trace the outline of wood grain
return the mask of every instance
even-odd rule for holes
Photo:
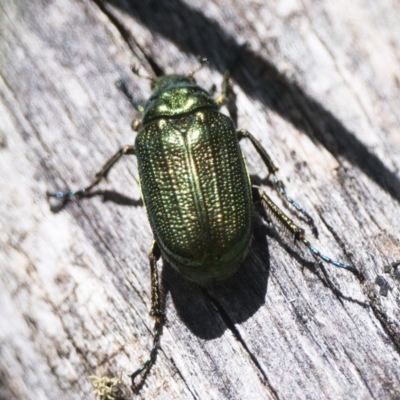
[[[399,269],[388,265],[400,259],[398,218],[400,214],[400,7],[398,2],[285,0],[280,2],[220,0],[216,2],[113,0],[37,0],[4,0],[0,2],[0,303],[0,399],[94,399],[88,376],[104,374],[122,379],[120,398],[167,399],[337,399],[398,398],[400,394],[400,311]],[[225,283],[203,289],[187,282],[166,265],[161,270],[167,290],[167,319],[158,360],[138,391],[131,392],[129,376],[148,355],[151,339],[149,270],[147,255],[153,238],[140,197],[135,156],[120,162],[94,197],[73,203],[58,212],[51,211],[45,192],[86,185],[108,157],[120,147],[135,141],[129,125],[137,114],[113,84],[123,77],[141,104],[151,93],[149,81],[129,73],[130,65],[138,66],[142,75],[158,73],[187,73],[198,68],[197,56],[208,57],[209,65],[196,73],[197,82],[207,88],[220,85],[222,72],[240,55],[234,74],[238,108],[238,126],[253,133],[273,157],[288,191],[315,219],[321,235],[309,239],[326,255],[352,264],[361,272],[359,277],[328,265],[316,265],[310,257],[257,218],[252,247],[239,272]],[[242,141],[252,177],[281,205],[267,178],[265,167],[250,144]]]

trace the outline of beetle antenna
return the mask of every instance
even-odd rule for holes
[[[144,112],[144,107],[137,102],[137,101],[129,90],[124,79],[121,78],[115,83],[117,88],[122,91],[122,92],[127,98],[133,106],[134,108],[140,112]]]

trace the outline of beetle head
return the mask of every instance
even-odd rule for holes
[[[192,84],[196,83],[194,78],[192,74],[188,75],[182,75],[173,74],[169,75],[165,75],[158,77],[152,81],[152,88],[155,92],[171,84],[175,84],[179,86],[186,84]]]

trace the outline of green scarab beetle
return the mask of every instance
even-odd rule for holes
[[[187,76],[179,75],[167,75],[154,79],[154,91],[144,107],[138,105],[121,80],[120,87],[138,111],[142,113],[141,121],[136,121],[134,127],[138,132],[134,146],[130,145],[121,148],[103,167],[89,186],[77,191],[58,192],[51,195],[66,202],[72,198],[84,197],[105,177],[116,162],[124,155],[137,155],[142,196],[154,236],[154,240],[149,256],[151,275],[151,314],[155,319],[153,334],[153,345],[148,360],[131,375],[132,380],[142,372],[149,369],[155,363],[163,321],[161,305],[157,261],[162,255],[178,272],[191,281],[203,285],[227,278],[237,270],[251,243],[253,223],[253,204],[258,201],[298,242],[306,246],[313,256],[337,267],[355,271],[352,267],[323,255],[306,239],[303,229],[298,226],[282,211],[278,208],[264,191],[252,184],[239,143],[242,138],[248,138],[264,162],[276,188],[283,198],[301,214],[316,232],[313,220],[302,207],[287,195],[283,184],[276,176],[277,168],[268,154],[257,140],[246,130],[236,130],[232,119],[219,111],[220,107],[226,103],[231,89],[229,74],[225,72],[221,95],[214,100],[210,93],[197,85],[192,73]]]

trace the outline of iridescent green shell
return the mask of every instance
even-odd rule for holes
[[[137,136],[135,146],[138,162],[143,199],[154,235],[164,258],[184,276],[192,281],[203,284],[226,278],[234,273],[245,255],[251,241],[253,215],[250,179],[232,120],[218,111],[218,107],[209,94],[195,84],[190,77],[168,76],[169,81],[158,83],[157,90],[146,105],[141,128]]]

